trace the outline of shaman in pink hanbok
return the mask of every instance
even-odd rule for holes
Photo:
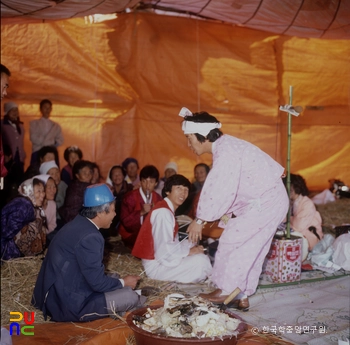
[[[224,230],[220,238],[211,279],[216,286],[227,293],[238,287],[248,296],[255,293],[265,257],[269,250],[272,239],[280,222],[285,218],[289,205],[287,193],[281,179],[284,169],[271,157],[253,144],[228,135],[223,135],[212,143],[213,166],[206,180],[201,193],[197,210],[197,217],[206,221],[213,221],[221,218],[227,220],[220,223]]]

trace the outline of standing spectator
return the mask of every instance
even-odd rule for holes
[[[125,179],[128,183],[133,185],[134,189],[135,189],[139,188],[140,184],[140,179],[138,173],[139,166],[138,162],[135,158],[130,157],[126,159],[122,162],[122,166],[124,170],[125,170],[127,175],[126,175]]]
[[[0,65],[1,79],[1,101],[7,94],[7,90],[9,86],[9,78],[11,75],[11,74],[8,68],[2,64]]]
[[[217,289],[209,294],[201,294],[200,296],[216,303],[222,303],[229,294],[237,287],[241,289],[242,294],[237,296],[236,302],[239,309],[249,309],[248,296],[255,293],[259,280],[264,260],[270,248],[271,242],[278,226],[285,216],[289,205],[288,197],[281,178],[284,171],[283,167],[256,146],[246,141],[224,134],[220,131],[221,123],[213,116],[205,112],[191,114],[187,109],[182,128],[192,151],[199,156],[206,153],[213,154],[213,166],[207,177],[201,192],[196,213],[196,219],[188,226],[189,241],[196,242],[202,238],[202,231],[205,221],[214,221],[218,219],[223,219],[224,231],[221,235],[211,278]]]
[[[38,152],[42,147],[47,146],[52,146],[57,147],[63,144],[63,137],[61,127],[59,124],[49,119],[52,109],[52,103],[49,99],[45,99],[40,102],[40,110],[42,117],[38,120],[34,120],[30,122],[30,139],[32,143],[32,151],[31,164],[37,161]]]
[[[1,88],[1,101],[7,94],[7,89],[9,86],[9,78],[11,74],[8,68],[0,63]],[[6,176],[7,172],[5,165],[3,151],[2,140],[0,136],[0,177],[2,180],[2,178]],[[2,185],[3,181],[1,180],[1,187],[0,187],[2,190]]]
[[[64,159],[66,160],[67,164],[67,165],[62,168],[61,175],[61,180],[65,182],[68,186],[73,179],[73,174],[72,169],[74,165],[75,162],[82,159],[83,158],[83,154],[81,150],[78,146],[70,146],[65,149],[64,154]]]
[[[121,224],[119,228],[119,232],[122,238],[124,243],[128,248],[132,249],[144,219],[156,203],[162,199],[154,190],[159,178],[159,173],[156,167],[152,165],[147,165],[141,169],[140,175],[141,185],[138,189],[135,189],[124,196],[121,209],[121,217],[120,215]]]
[[[24,146],[23,142],[24,138],[24,131],[23,122],[20,121],[18,107],[15,102],[8,102],[4,104],[4,118],[1,123],[2,144],[10,146],[13,161],[16,166],[15,170],[17,173],[17,178],[18,186],[23,181],[24,167],[24,162],[26,155],[24,150]]]

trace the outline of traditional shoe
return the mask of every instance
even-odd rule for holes
[[[215,303],[217,302],[213,302],[217,299],[223,297],[221,296],[222,290],[220,289],[216,289],[210,293],[204,294],[206,293],[203,293],[199,294],[199,297],[210,301]],[[225,300],[226,296],[223,300]],[[219,301],[218,303],[220,303]]]
[[[220,304],[224,303],[224,302],[229,295],[221,295],[222,291],[221,289],[217,289],[212,292],[207,294],[199,294],[199,297],[201,297],[215,304]],[[229,308],[233,308],[244,311],[248,311],[249,309],[249,301],[247,296],[244,296],[244,297],[240,299],[236,299],[232,301],[227,305]]]
[[[228,305],[228,307],[233,308],[244,311],[248,311],[250,306],[249,304],[249,300],[247,296],[245,296],[245,297],[231,301]]]

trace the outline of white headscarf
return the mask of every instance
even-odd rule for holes
[[[202,136],[206,137],[212,129],[219,128],[223,125],[219,122],[215,123],[199,123],[190,121],[186,121],[184,120],[182,124],[182,129],[184,132],[184,134],[193,134],[197,133],[202,135]],[[183,117],[188,116],[193,116],[193,113],[188,109],[184,107],[180,110],[179,116]]]

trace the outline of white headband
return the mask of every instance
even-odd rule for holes
[[[184,132],[184,134],[191,134],[198,133],[206,137],[212,129],[219,128],[223,125],[219,122],[220,123],[199,123],[190,121],[186,121],[184,120],[182,124],[182,129]],[[188,109],[184,107],[180,110],[179,116],[183,117],[188,116],[193,116],[193,113]]]

